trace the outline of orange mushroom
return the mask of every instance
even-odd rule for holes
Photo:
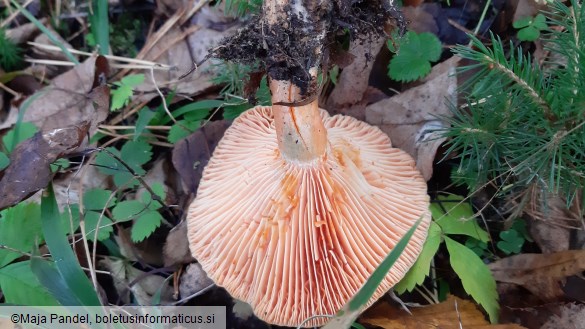
[[[426,238],[430,217],[426,183],[408,154],[391,146],[388,136],[375,127],[343,115],[330,116],[314,102],[301,106],[254,107],[237,118],[219,143],[203,174],[196,197],[188,210],[188,236],[192,253],[210,277],[234,297],[250,303],[258,317],[270,323],[295,327],[311,316],[336,313],[358,290],[396,244],[419,218],[423,220],[404,251],[369,302],[373,303],[401,279],[416,260]],[[287,81],[270,80],[274,103],[292,103],[300,98],[300,89]],[[328,319],[316,318],[303,324],[307,326],[322,325]]]

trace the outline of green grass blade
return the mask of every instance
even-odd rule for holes
[[[422,219],[420,217],[401,239],[372,274],[368,279],[364,285],[349,302],[345,305],[329,323],[321,329],[332,329],[349,328],[358,316],[361,309],[370,299],[388,272],[403,252]]]
[[[67,238],[63,233],[60,220],[60,214],[57,205],[53,189],[50,183],[41,200],[41,220],[42,228],[46,243],[53,258],[57,270],[69,289],[76,295],[82,306],[97,306],[101,305],[100,301],[94,288],[82,269],[70,246]]]
[[[48,290],[52,297],[56,299],[61,305],[81,305],[82,303],[72,291],[68,288],[67,284],[63,279],[56,268],[49,263],[48,261],[33,257],[30,262],[30,266],[31,270],[37,278],[40,283]]]
[[[109,55],[109,49],[110,40],[109,29],[108,4],[108,0],[92,0],[93,13],[90,17],[91,27],[91,32],[95,38],[96,43],[99,48],[99,54],[104,55]]]
[[[53,34],[53,33],[49,30],[25,8],[20,5],[16,0],[11,0],[11,3],[30,21],[42,32],[48,37],[51,42],[60,48],[70,61],[76,64],[80,64],[78,60],[71,53]]]

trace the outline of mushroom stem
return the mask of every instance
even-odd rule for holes
[[[283,158],[289,161],[304,162],[309,162],[321,158],[325,154],[327,143],[327,133],[322,121],[318,105],[317,99],[305,105],[297,106],[273,105],[273,111],[275,123],[275,127],[280,151]],[[274,80],[270,80],[270,88],[272,92],[272,100],[273,104],[278,102],[289,103],[299,102],[302,98],[300,89],[290,81]]]

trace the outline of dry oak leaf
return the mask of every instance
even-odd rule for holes
[[[585,271],[585,250],[570,250],[549,254],[521,254],[505,258],[490,264],[489,267],[496,281],[501,282],[512,283],[523,286],[535,295],[546,301],[556,299],[563,296],[564,293],[561,288],[560,281],[569,276],[575,275]]]
[[[381,303],[371,308],[362,315],[359,322],[377,326],[386,329],[460,329],[461,327],[467,329],[522,329],[523,327],[516,324],[507,324],[491,325],[486,319],[484,315],[473,302],[453,296],[448,296],[447,300],[441,303],[418,308],[411,308],[412,315],[398,308],[387,303]]]

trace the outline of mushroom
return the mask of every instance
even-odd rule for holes
[[[197,194],[188,211],[188,236],[192,254],[215,283],[223,287],[234,297],[250,303],[258,317],[269,323],[287,326],[297,326],[310,316],[336,313],[359,289],[385,257],[419,218],[423,219],[406,248],[369,301],[368,306],[378,299],[403,277],[418,257],[426,237],[430,219],[426,182],[416,168],[414,160],[405,152],[392,147],[389,137],[376,127],[343,115],[330,116],[319,108],[316,100],[300,106],[278,105],[250,109],[235,120],[218,145],[204,171]],[[300,99],[301,89],[287,81],[271,79],[269,84],[273,94],[273,104],[289,104]],[[315,318],[302,324],[308,326],[323,325],[327,318]]]

